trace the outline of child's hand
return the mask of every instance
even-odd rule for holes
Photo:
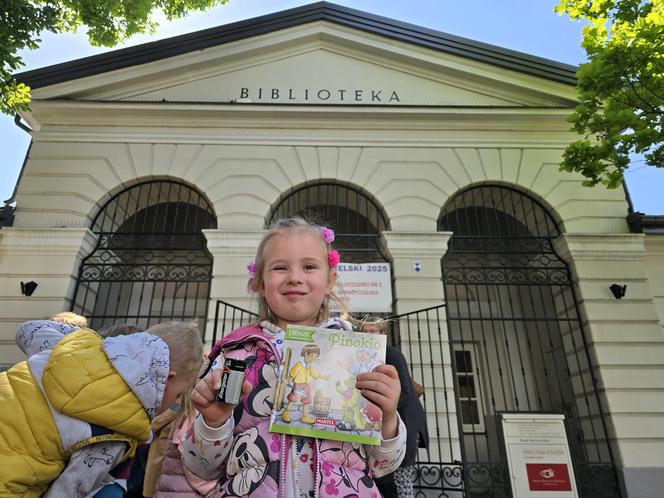
[[[383,439],[391,439],[397,435],[398,425],[398,417],[396,411],[400,395],[400,381],[396,370],[393,366],[384,364],[377,367],[370,373],[363,373],[358,375],[356,381],[356,386],[364,397],[379,407],[383,411],[382,428],[382,435]]]
[[[203,379],[199,379],[192,392],[191,399],[194,406],[201,414],[205,422],[209,427],[214,428],[222,426],[228,419],[232,413],[236,405],[232,404],[223,403],[217,400],[217,396],[221,385],[221,377],[223,372],[223,368],[217,368],[210,371]],[[249,382],[245,380],[242,387],[243,395],[251,391],[252,386]]]

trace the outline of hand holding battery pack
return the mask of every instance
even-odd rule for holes
[[[223,403],[218,400],[218,396],[222,383],[222,379],[224,359],[221,354],[217,361],[220,366],[212,369],[201,379],[199,379],[192,393],[191,399],[194,406],[203,417],[205,424],[213,428],[219,427],[225,423],[231,415],[235,407],[236,403]],[[251,391],[252,387],[248,381],[244,380],[242,384],[242,393],[246,394]]]

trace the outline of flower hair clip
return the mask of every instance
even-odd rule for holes
[[[252,262],[248,263],[246,267],[248,272],[248,287],[251,291],[256,292],[257,288],[254,281],[256,274],[257,267],[255,262],[251,261]]]
[[[332,269],[336,268],[340,261],[340,256],[339,252],[335,250],[331,250],[328,254],[328,263],[331,269]]]
[[[327,227],[323,226],[320,227],[320,232],[321,236],[323,239],[327,244],[331,244],[335,239],[335,234],[333,230]]]

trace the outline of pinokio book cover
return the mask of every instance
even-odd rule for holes
[[[271,432],[366,444],[377,445],[381,443],[382,410],[363,397],[355,386],[357,374],[373,371],[376,366],[385,363],[386,337],[381,335],[313,327],[288,325],[285,333],[284,352],[279,371],[279,380],[276,389],[270,427]]]

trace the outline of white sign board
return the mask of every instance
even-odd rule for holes
[[[501,414],[504,441],[514,498],[578,498],[578,496],[564,422],[564,415],[560,414]]]
[[[340,298],[344,301],[349,312],[392,312],[391,266],[385,262],[375,263],[354,264],[341,262],[337,267],[338,278],[337,283],[337,292]]]

